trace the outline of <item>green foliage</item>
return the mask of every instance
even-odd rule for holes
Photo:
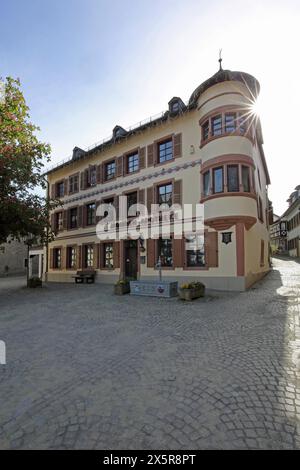
[[[205,287],[203,283],[195,281],[195,282],[186,283],[181,285],[181,289],[196,289],[203,288]]]
[[[48,201],[46,196],[41,196],[36,193],[37,188],[47,189],[46,180],[42,173],[44,162],[50,159],[50,145],[39,141],[36,134],[40,129],[30,122],[29,110],[20,87],[20,81],[7,76],[5,83],[5,93],[4,100],[0,101],[0,243],[5,242],[8,237],[20,240],[31,235],[32,241],[38,240],[43,243],[48,239],[52,239],[53,236],[49,222],[49,210],[57,205],[58,201]]]

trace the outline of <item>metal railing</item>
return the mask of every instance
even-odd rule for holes
[[[130,126],[126,128],[124,128],[127,132],[131,132],[158,119],[162,118],[165,114],[167,110],[165,110],[161,112],[151,116]],[[66,157],[58,162],[46,167],[44,173],[46,173],[64,164],[72,161],[72,155],[71,155],[67,157]],[[110,136],[83,149],[86,152],[90,151],[101,145],[103,145],[111,140],[113,136],[113,134],[110,135]],[[184,104],[187,106],[188,102]]]

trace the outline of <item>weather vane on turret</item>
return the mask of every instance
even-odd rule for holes
[[[222,49],[220,49],[219,52],[219,59],[218,59],[220,66],[219,70],[221,71],[222,69],[223,71],[222,66],[222,59],[223,61],[222,56]]]

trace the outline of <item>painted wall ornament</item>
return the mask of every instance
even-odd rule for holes
[[[232,232],[222,232],[222,242],[226,244],[226,245],[232,242]]]

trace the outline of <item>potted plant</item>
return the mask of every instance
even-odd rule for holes
[[[32,277],[28,279],[28,287],[33,288],[38,287],[42,287],[42,280],[38,277]]]
[[[202,297],[205,295],[205,286],[203,283],[199,282],[192,282],[190,283],[182,284],[179,290],[179,295],[180,299],[190,301],[197,298]]]
[[[121,279],[117,281],[117,282],[114,286],[114,293],[117,295],[122,295],[130,293],[130,284],[128,280],[124,279]]]

